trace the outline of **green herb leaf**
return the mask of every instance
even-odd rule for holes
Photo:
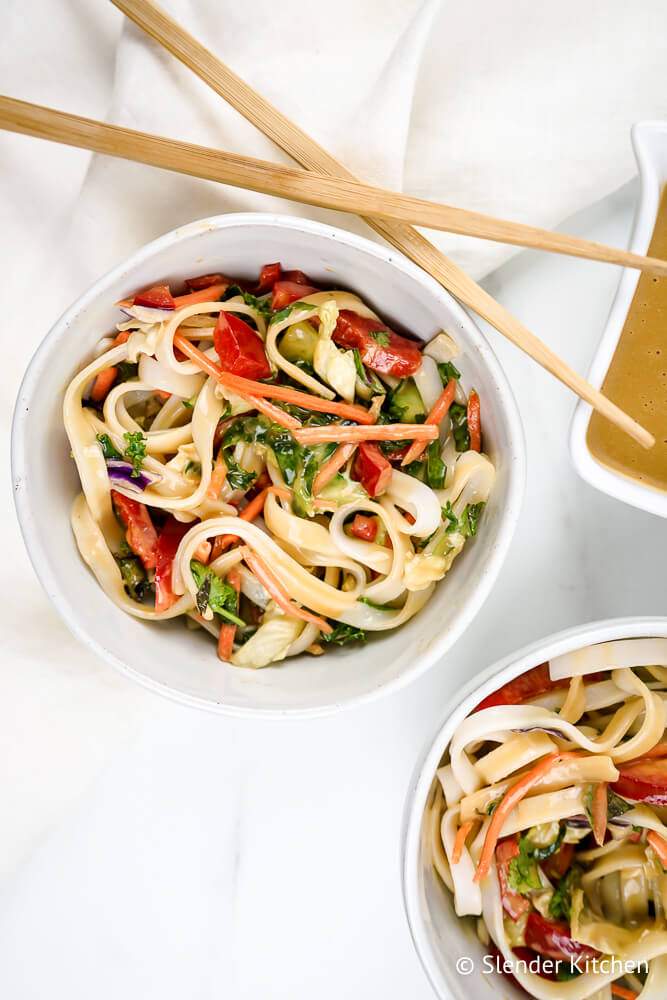
[[[447,522],[446,533],[452,533],[459,530],[459,521],[453,509],[450,501],[447,501],[446,505],[441,508],[443,520]]]
[[[271,325],[280,322],[289,316],[294,311],[298,309],[303,309],[312,310],[318,307],[314,304],[301,301],[297,301],[278,311],[273,314],[270,321]]]
[[[456,403],[452,403],[449,410],[449,414],[452,424],[452,431],[457,452],[462,452],[470,449],[470,439],[467,421],[467,406]]]
[[[204,614],[208,606],[215,613],[240,627],[245,627],[245,623],[236,613],[238,596],[236,590],[226,581],[216,575],[210,568],[195,560],[191,560],[190,567],[197,588],[196,603],[200,614]]]
[[[327,644],[343,645],[353,642],[367,642],[367,636],[365,631],[343,623],[337,623],[330,634],[321,633],[321,641]]]
[[[224,457],[225,463],[227,467],[227,481],[232,489],[236,490],[247,491],[257,477],[257,473],[247,471],[240,466],[235,460],[230,452],[225,452]]]
[[[460,380],[461,374],[452,362],[447,362],[443,363],[438,363],[437,367],[444,387],[451,379]]]
[[[190,475],[194,477],[201,476],[201,463],[194,461],[188,461],[184,469],[184,474],[189,477]]]
[[[105,434],[97,434],[97,440],[101,446],[104,458],[108,460],[118,460],[122,459],[122,455],[113,444],[108,434],[104,433]]]
[[[542,888],[536,861],[531,855],[529,845],[526,837],[522,837],[519,842],[519,854],[510,860],[508,868],[508,885],[512,890],[521,894],[526,894],[532,890]]]
[[[117,371],[117,382],[124,382],[137,377],[138,373],[138,364],[125,361],[121,361],[116,365]]]
[[[147,441],[146,437],[140,432],[125,432],[123,436],[127,444],[124,454],[127,461],[131,463],[133,467],[132,476],[138,477],[141,471],[145,457],[146,457]]]
[[[571,910],[572,894],[579,884],[581,876],[582,869],[575,865],[561,878],[553,893],[549,903],[549,915],[556,920],[563,920],[569,923],[571,916]]]
[[[122,555],[115,557],[123,580],[124,587],[130,598],[136,601],[141,602],[150,588],[145,570],[140,560],[135,557]]]
[[[612,819],[625,813],[633,808],[630,804],[614,792],[607,785],[607,811],[608,819]]]
[[[434,489],[443,489],[446,475],[446,467],[440,456],[440,444],[437,440],[429,443],[427,450],[426,473],[426,480],[428,485]]]
[[[478,527],[479,520],[485,505],[483,502],[475,504],[467,505],[462,516],[460,523],[460,529],[462,534],[466,537],[472,537],[476,535]]]

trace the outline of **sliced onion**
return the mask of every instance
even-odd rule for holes
[[[592,645],[557,656],[550,661],[549,668],[551,680],[558,680],[575,676],[581,676],[607,669],[626,668],[657,665],[667,665],[667,638],[633,638],[635,639],[616,640]]]
[[[168,319],[174,315],[174,309],[170,310],[154,308],[137,305],[125,306],[121,305],[120,308],[123,313],[143,323],[159,323]]]
[[[433,358],[424,354],[422,357],[422,362],[418,370],[414,373],[413,378],[425,408],[427,412],[431,410],[442,393],[443,389],[442,381],[439,374],[436,362]]]

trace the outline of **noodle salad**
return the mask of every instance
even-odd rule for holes
[[[611,641],[563,655],[524,673],[484,699],[456,730],[434,784],[426,811],[424,833],[431,862],[453,898],[456,915],[476,919],[477,933],[501,969],[536,1000],[611,1000],[663,1000],[667,993],[667,673],[667,638]]]
[[[317,655],[336,645],[366,641],[367,634],[400,627],[424,606],[470,537],[474,536],[494,480],[494,466],[483,453],[479,395],[462,389],[455,341],[442,331],[425,346],[395,332],[354,293],[317,288],[301,271],[284,271],[279,263],[265,266],[253,285],[214,273],[185,280],[183,294],[173,294],[168,285],[155,285],[118,304],[126,315],[114,334],[101,339],[94,357],[70,382],[64,398],[64,422],[83,490],[73,504],[71,522],[80,553],[111,600],[128,614],[152,622],[182,617],[189,627],[206,629],[215,638],[220,659],[238,666],[262,667],[304,652]]]

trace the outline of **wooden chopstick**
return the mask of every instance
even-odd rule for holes
[[[115,5],[138,26],[186,65],[241,114],[308,170],[353,180],[353,175],[329,153],[255,91],[151,0],[111,0]],[[507,310],[415,229],[407,224],[364,216],[366,222],[389,242],[429,273],[459,300],[485,319],[506,337],[590,405],[644,447],[651,448],[655,442],[653,436],[637,422],[572,369]]]
[[[275,164],[257,159],[116,126],[0,95],[0,128],[70,145],[229,185],[325,208],[360,215],[400,221],[433,229],[631,267],[663,276],[667,275],[667,261],[641,255],[563,234],[409,196],[359,182]]]

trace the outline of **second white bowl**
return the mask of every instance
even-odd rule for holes
[[[512,391],[492,351],[469,316],[434,280],[395,252],[344,231],[294,217],[248,214],[220,216],[186,225],[152,242],[93,285],[56,323],[31,361],[17,400],[13,431],[13,478],[18,513],[27,548],[41,582],[69,627],[98,654],[142,684],[189,704],[232,713],[315,714],[363,701],[403,685],[435,663],[470,624],[496,579],[518,519],[525,478],[524,437]],[[300,268],[327,287],[340,286],[354,289],[386,319],[427,339],[445,327],[461,347],[460,366],[465,387],[475,386],[481,398],[485,445],[497,469],[497,481],[474,544],[469,544],[428,605],[404,627],[353,650],[337,650],[318,659],[302,656],[275,667],[255,671],[222,665],[209,641],[177,624],[149,625],[125,615],[109,601],[79,557],[69,524],[69,509],[79,486],[61,419],[62,397],[68,381],[119,317],[113,303],[156,281],[180,282],[187,274],[219,271],[241,277],[256,277],[261,264],[280,260],[286,268]]]

